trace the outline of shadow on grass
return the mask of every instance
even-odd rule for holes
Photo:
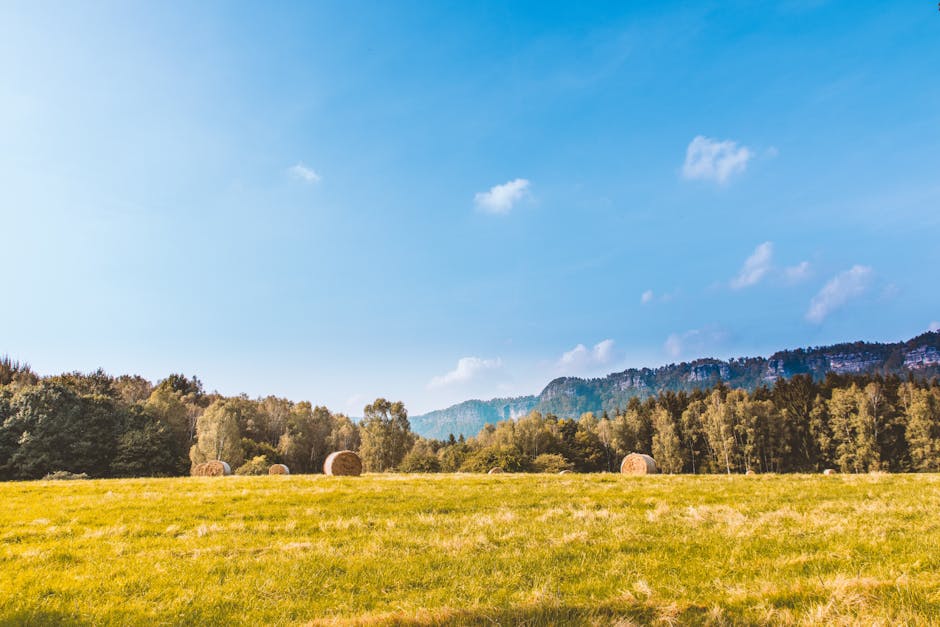
[[[676,624],[700,624],[709,622],[707,609],[699,606],[674,607],[664,608],[637,603],[630,605],[617,605],[601,604],[596,606],[578,605],[537,605],[508,608],[484,608],[465,610],[445,609],[396,614],[380,614],[351,618],[322,619],[311,622],[309,626],[364,626],[385,625],[409,627],[489,625],[536,626],[571,625],[644,625],[661,622]]]
[[[58,611],[42,610],[21,610],[8,613],[0,614],[0,627],[8,627],[30,625],[42,626],[51,625],[67,627],[82,627],[93,624],[89,621],[81,619],[72,614]]]

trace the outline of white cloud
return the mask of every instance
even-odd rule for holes
[[[787,283],[794,284],[799,283],[809,278],[812,273],[811,264],[807,261],[803,261],[795,265],[782,268],[775,268],[773,263],[774,247],[773,242],[767,241],[757,246],[753,252],[745,261],[737,275],[728,283],[732,289],[739,290],[756,285],[770,276],[784,279]]]
[[[648,305],[656,303],[667,303],[672,301],[678,295],[678,289],[671,292],[661,293],[656,293],[653,289],[649,289],[640,294],[640,303],[643,305]]]
[[[738,145],[735,141],[729,140],[720,141],[708,138],[700,135],[695,137],[689,144],[682,172],[684,178],[691,180],[709,180],[724,184],[732,175],[744,172],[749,161],[754,157],[754,153],[747,147]]]
[[[940,331],[940,322],[936,321],[934,321],[929,324],[928,330],[932,332],[936,332]]]
[[[732,289],[740,289],[752,286],[761,281],[771,268],[773,252],[773,243],[768,241],[757,246],[754,251],[746,260],[738,275],[730,283]]]
[[[677,333],[672,333],[667,338],[664,344],[666,351],[671,357],[676,358],[681,354],[683,349],[682,336]]]
[[[515,203],[525,196],[531,183],[525,179],[519,178],[503,184],[494,186],[489,191],[476,193],[474,200],[477,207],[486,212],[496,214],[507,213]]]
[[[568,371],[578,370],[595,367],[607,364],[612,360],[614,343],[613,339],[605,339],[595,345],[592,349],[588,349],[584,344],[579,344],[569,351],[565,352],[557,362],[557,367]]]
[[[588,350],[583,344],[579,344],[571,350],[564,353],[559,360],[558,365],[569,365],[585,361],[588,357]]]
[[[483,359],[476,357],[465,357],[458,360],[457,365],[455,369],[442,375],[433,377],[427,387],[434,388],[455,384],[462,384],[470,381],[485,371],[498,369],[502,367],[502,362],[500,358],[492,359]]]
[[[808,310],[805,316],[807,320],[816,324],[820,323],[831,313],[865,292],[869,285],[872,271],[870,267],[855,264],[851,269],[838,274],[829,281],[823,287],[812,299]]]
[[[611,359],[613,351],[614,341],[611,339],[606,339],[595,345],[592,354],[594,360],[602,364],[608,363]]]
[[[791,266],[784,269],[783,273],[786,280],[792,283],[798,283],[810,277],[812,273],[812,269],[811,264],[807,261],[803,261],[795,266]]]
[[[683,333],[673,333],[668,336],[664,344],[664,348],[670,357],[675,358],[693,353],[695,357],[704,357],[702,353],[719,345],[725,341],[727,334],[720,329],[715,328],[691,329]]]
[[[314,170],[308,167],[301,162],[298,162],[297,164],[289,168],[289,173],[294,177],[307,183],[311,184],[319,182],[321,179],[320,175]]]

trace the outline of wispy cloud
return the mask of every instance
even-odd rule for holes
[[[314,170],[305,165],[301,161],[288,169],[289,173],[295,178],[304,182],[312,184],[320,181],[321,179],[320,175]]]
[[[738,273],[729,283],[730,289],[739,290],[753,286],[768,278],[772,277],[790,284],[799,283],[809,278],[812,273],[811,264],[807,261],[803,261],[795,265],[782,268],[775,267],[773,262],[774,252],[774,246],[772,242],[768,241],[757,246],[752,253],[745,261]]]
[[[936,332],[940,331],[940,322],[936,321],[934,321],[929,324],[928,330],[932,332]]]
[[[727,333],[718,328],[707,327],[700,329],[694,329],[679,333],[673,333],[668,336],[664,344],[664,348],[669,356],[675,359],[686,356],[702,357],[704,352],[719,346],[727,339]]]
[[[768,241],[757,246],[752,254],[745,260],[744,264],[738,274],[730,283],[731,289],[741,289],[755,285],[760,282],[772,267],[773,246],[772,242]]]
[[[809,278],[812,274],[812,269],[811,264],[807,261],[803,261],[794,266],[786,267],[783,271],[784,276],[787,281],[791,283],[799,283]]]
[[[485,371],[490,371],[498,369],[502,367],[502,362],[500,358],[490,359],[483,359],[476,357],[465,357],[458,360],[457,364],[455,369],[442,375],[433,377],[428,384],[428,388],[436,388],[456,384],[461,384],[469,382]]]
[[[649,305],[655,303],[667,303],[673,300],[678,294],[678,289],[671,292],[661,293],[656,293],[653,289],[648,289],[641,294],[640,301],[642,305]]]
[[[855,265],[850,269],[838,274],[825,284],[821,290],[812,298],[809,308],[805,316],[808,321],[818,324],[822,322],[829,314],[845,305],[849,301],[863,294],[867,289],[870,283],[872,270],[869,266]]]
[[[489,191],[476,193],[474,200],[477,207],[487,213],[500,214],[506,213],[521,199],[527,194],[530,184],[527,179],[518,178],[503,184],[493,186]]]
[[[558,368],[568,371],[576,371],[591,368],[608,364],[612,360],[613,356],[614,340],[610,339],[606,339],[599,342],[589,349],[583,344],[579,344],[569,351],[565,352],[556,363]]]
[[[754,157],[754,153],[746,146],[740,146],[733,140],[720,141],[699,135],[692,140],[687,148],[686,156],[682,171],[683,177],[689,180],[706,180],[724,183],[734,174],[743,173],[746,169],[748,162]]]

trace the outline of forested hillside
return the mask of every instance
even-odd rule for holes
[[[415,431],[423,436],[431,438],[444,438],[450,434],[467,436],[475,434],[485,425],[518,418],[527,414],[539,405],[539,396],[532,395],[510,398],[499,398],[486,401],[478,400],[469,400],[447,408],[412,417],[412,424]]]
[[[834,467],[846,472],[940,470],[940,386],[936,378],[937,334],[928,334],[896,348],[868,344],[850,345],[856,352],[792,351],[757,370],[753,360],[732,362],[761,378],[738,390],[708,377],[690,392],[667,388],[643,398],[635,395],[615,410],[566,416],[534,409],[521,416],[485,425],[475,436],[428,439],[414,433],[404,404],[380,399],[366,406],[359,424],[322,406],[270,396],[254,399],[207,393],[198,378],[173,374],[155,385],[136,375],[111,376],[101,371],[40,377],[26,365],[0,358],[0,479],[34,479],[57,473],[97,477],[186,475],[193,464],[219,459],[227,462],[240,474],[264,474],[272,463],[286,463],[294,473],[320,472],[326,455],[337,449],[358,450],[367,471],[445,472],[484,472],[495,467],[508,471],[616,471],[621,458],[631,451],[651,454],[664,472],[795,472]],[[821,380],[817,370],[787,374],[824,358],[831,369]],[[682,364],[671,372],[698,372],[698,366]],[[838,354],[844,371],[843,375],[831,371]],[[723,362],[706,364],[720,373]],[[902,376],[895,372],[890,360],[900,364]],[[873,374],[856,371],[881,368]]]
[[[446,437],[449,433],[469,435],[476,433],[486,424],[523,414],[532,409],[565,417],[576,417],[585,412],[615,412],[635,397],[642,399],[667,391],[690,391],[724,383],[733,388],[753,390],[762,385],[771,385],[777,380],[805,373],[820,382],[828,373],[845,374],[872,374],[905,376],[908,372],[925,379],[940,374],[940,333],[929,332],[905,342],[893,343],[849,343],[830,346],[780,351],[768,357],[748,357],[728,360],[702,359],[656,368],[630,369],[601,378],[589,379],[566,377],[552,380],[539,395],[487,401],[470,401],[412,418],[415,430],[427,437]]]

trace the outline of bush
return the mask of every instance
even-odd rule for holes
[[[471,452],[469,448],[466,444],[459,444],[447,446],[441,449],[437,453],[441,471],[444,472],[457,472]]]
[[[530,459],[517,448],[508,446],[490,446],[475,451],[465,460],[460,469],[461,471],[486,473],[493,468],[500,468],[507,472],[523,472],[528,470],[530,466]]]
[[[400,472],[413,473],[431,473],[438,472],[442,469],[440,461],[434,453],[415,451],[414,450],[406,454],[398,468]]]
[[[238,475],[267,475],[271,464],[267,457],[263,455],[259,456],[255,456],[238,468],[234,473]]]
[[[251,460],[256,457],[264,456],[268,459],[270,463],[283,463],[280,453],[276,448],[265,442],[260,442],[247,438],[242,438],[241,442],[245,455],[245,460]]]
[[[537,456],[532,463],[533,468],[536,472],[545,473],[558,473],[564,470],[570,470],[573,466],[563,455],[555,453],[545,453]]]

